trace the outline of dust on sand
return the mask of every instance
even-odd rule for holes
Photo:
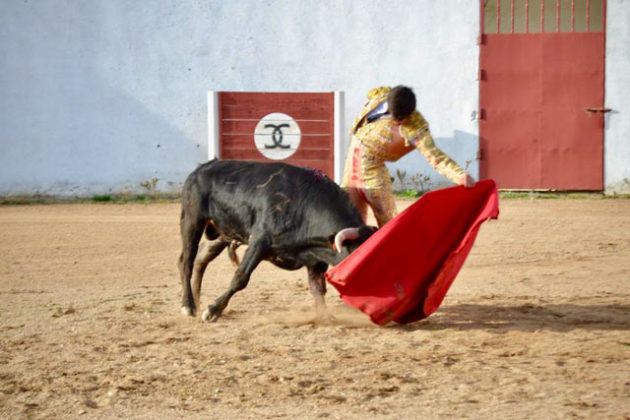
[[[343,304],[331,286],[326,299],[335,320],[316,324],[305,269],[289,273],[264,262],[257,268],[247,289],[235,295],[220,321],[210,324],[180,315],[180,287],[176,262],[180,249],[178,204],[73,204],[0,207],[0,418],[157,418],[367,418],[629,418],[630,408],[630,200],[587,199],[542,200],[502,199],[500,219],[483,225],[472,252],[441,307],[431,318],[411,325],[376,327],[364,316]],[[225,254],[208,267],[202,294],[205,306],[226,289],[234,269]]]

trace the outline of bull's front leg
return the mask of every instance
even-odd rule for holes
[[[315,301],[316,316],[318,320],[324,320],[328,315],[324,297],[326,293],[326,283],[324,274],[326,270],[327,266],[322,264],[318,264],[312,267],[308,267],[308,280],[310,289]]]
[[[237,292],[244,289],[247,285],[253,271],[258,265],[269,251],[270,247],[270,241],[265,238],[251,242],[244,254],[242,261],[235,274],[228,290],[216,300],[214,304],[210,305],[202,315],[202,319],[212,322],[216,321],[221,315],[223,311],[227,306],[232,296]]]

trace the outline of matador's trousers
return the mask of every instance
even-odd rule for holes
[[[392,179],[385,165],[385,161],[369,149],[353,135],[347,157],[341,186],[346,190],[352,202],[365,222],[367,218],[367,206],[371,207],[379,228],[396,216],[395,200],[392,189]]]

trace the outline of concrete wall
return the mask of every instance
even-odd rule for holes
[[[427,117],[440,146],[463,165],[474,158],[477,145],[477,125],[471,116],[477,105],[477,50],[478,2],[467,0],[316,1],[306,0],[174,1],[97,0],[93,1],[59,0],[4,0],[0,6],[0,47],[2,51],[0,74],[0,195],[21,194],[88,195],[125,191],[144,192],[140,184],[157,177],[159,191],[177,191],[187,174],[207,156],[206,91],[213,90],[270,91],[344,91],[346,127],[361,107],[367,89],[382,84],[408,84],[417,91],[421,110]],[[400,168],[434,174],[418,153],[399,161]]]
[[[363,104],[366,91],[373,86],[402,83],[412,86],[418,95],[420,109],[428,120],[439,147],[477,177],[478,126],[474,118],[478,103],[478,51],[479,3],[475,0],[245,0],[233,1],[37,0],[3,0],[0,11],[0,195],[39,194],[87,196],[125,191],[138,193],[147,192],[141,184],[156,178],[158,191],[177,192],[187,174],[207,157],[207,90],[272,91],[345,91],[345,129]],[[628,119],[628,60],[630,1],[609,0],[608,13],[607,105],[616,110],[606,118],[606,185],[628,192],[630,123]],[[448,184],[446,179],[436,174],[416,151],[390,166],[393,175],[397,169],[406,170],[408,179],[413,175],[429,176],[428,188]]]
[[[606,193],[630,193],[630,50],[630,0],[608,0],[607,7],[606,74],[605,105],[613,110],[605,116],[605,156],[604,160]]]

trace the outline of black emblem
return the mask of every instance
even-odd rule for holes
[[[263,127],[268,128],[273,128],[272,136],[273,144],[269,145],[265,144],[265,149],[271,149],[278,148],[286,149],[290,148],[290,145],[282,145],[283,135],[282,128],[291,126],[288,124],[283,124],[277,125],[271,124],[267,124]]]

